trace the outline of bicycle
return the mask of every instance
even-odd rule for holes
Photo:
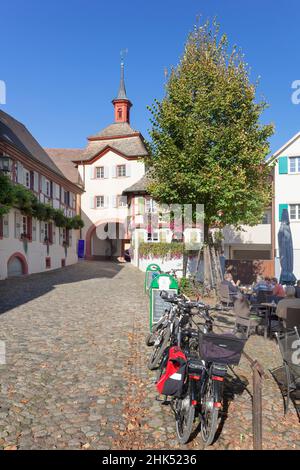
[[[175,415],[177,439],[182,444],[187,443],[190,438],[196,415],[200,419],[201,435],[203,442],[207,446],[213,443],[218,425],[219,413],[222,407],[223,385],[228,365],[238,364],[245,341],[232,335],[220,335],[213,333],[213,320],[209,312],[213,310],[221,310],[219,306],[211,307],[200,302],[190,303],[185,308],[185,314],[178,323],[176,336],[177,344],[185,353],[187,361],[186,379],[180,397],[172,397],[169,403]],[[164,372],[168,358],[166,349],[160,368],[160,377]],[[204,320],[204,325],[195,324],[194,318],[198,315]],[[213,355],[211,351],[217,351],[217,355]],[[196,313],[191,311],[196,308]]]
[[[180,308],[180,301],[189,301],[189,299],[182,295],[174,295],[171,300],[167,297],[168,301],[172,304],[170,310],[165,309],[165,314],[161,318],[152,328],[152,332],[147,336],[146,341],[147,346],[153,346],[153,350],[148,361],[148,368],[151,370],[157,369],[159,366],[164,352],[171,342],[174,341],[174,335],[172,341],[171,340],[172,335],[174,334],[176,325],[178,321],[177,316],[181,317],[180,316],[181,311]]]

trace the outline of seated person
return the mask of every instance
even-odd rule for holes
[[[296,293],[295,297],[296,295],[296,298],[300,298],[300,280],[298,280],[295,288]]]
[[[224,285],[228,286],[229,292],[229,294],[231,298],[235,298],[238,293],[238,288],[236,284],[234,282],[230,273],[225,273],[224,278],[224,280],[220,283],[223,285]]]
[[[272,290],[268,281],[269,280],[265,280],[263,276],[258,275],[257,277],[257,281],[253,288],[253,290],[256,294],[260,291],[264,291],[266,292]]]
[[[279,298],[284,298],[285,296],[285,291],[282,285],[278,282],[277,278],[274,277],[272,280],[274,287],[272,293],[274,297]]]
[[[300,309],[300,299],[295,297],[295,288],[292,286],[287,286],[286,289],[286,296],[284,299],[280,300],[277,306],[276,313],[277,316],[282,319],[286,319],[287,313],[287,309],[290,308],[295,308]]]
[[[234,312],[237,316],[245,318],[249,318],[250,314],[250,308],[251,310],[250,304],[246,297],[244,295],[240,294],[238,294],[235,301],[234,302]]]

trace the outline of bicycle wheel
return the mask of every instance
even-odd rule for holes
[[[185,444],[189,441],[192,431],[195,415],[195,408],[192,404],[189,390],[186,395],[183,399],[176,399],[175,407],[176,417],[176,432],[178,440],[180,444]]]
[[[147,346],[153,346],[158,335],[158,334],[162,327],[165,319],[164,315],[158,322],[153,325],[151,333],[149,333],[146,337],[145,342]]]
[[[148,369],[153,370],[159,367],[163,354],[167,346],[168,346],[171,335],[171,331],[169,326],[166,329],[161,332],[161,336],[157,338],[157,343],[159,344],[154,345],[153,351],[151,355],[150,356],[148,363]]]
[[[202,439],[206,446],[212,445],[217,430],[218,424],[218,417],[219,409],[214,407],[215,400],[212,381],[210,377],[208,377],[205,386],[201,412],[202,416],[201,423],[201,435]]]

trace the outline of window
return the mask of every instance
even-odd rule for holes
[[[27,222],[27,218],[28,217],[24,216],[22,218],[22,234],[25,236],[27,236],[28,230]]]
[[[147,237],[147,241],[152,242],[160,241],[159,240],[159,234],[157,230],[153,230],[153,232],[148,232]]]
[[[104,174],[104,167],[102,166],[100,167],[96,167],[96,178],[101,179],[103,179],[105,177]]]
[[[127,197],[122,195],[118,195],[117,198],[117,207],[127,207]]]
[[[121,119],[122,117],[122,108],[118,108],[118,118]]]
[[[0,239],[1,237],[8,238],[9,236],[9,218],[8,214],[4,214],[6,215],[0,216]]]
[[[50,243],[49,236],[49,224],[46,222],[45,221],[44,228],[44,235],[45,233],[44,239],[44,243],[48,242],[49,241]]]
[[[300,220],[300,204],[293,204],[289,205],[289,212],[290,220]]]
[[[292,173],[300,173],[300,157],[290,157],[289,160],[289,172]]]
[[[126,175],[126,165],[117,165],[117,177],[125,177]]]
[[[50,182],[48,181],[47,180],[45,184],[46,194],[48,196],[50,196]]]
[[[68,191],[64,191],[64,204],[68,206],[70,205],[70,192]]]
[[[31,186],[30,173],[27,171],[25,171],[25,185],[27,188],[31,188]]]
[[[261,224],[266,225],[271,224],[271,209],[267,209],[269,210],[266,210],[264,214],[262,219]]]
[[[157,206],[156,202],[152,199],[147,199],[145,200],[146,206],[146,212],[151,213],[155,213],[157,210]]]
[[[96,196],[96,208],[103,208],[104,206],[104,196]]]
[[[34,178],[34,171],[30,171],[30,189],[33,190],[35,189]]]

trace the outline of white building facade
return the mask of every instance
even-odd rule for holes
[[[294,275],[300,280],[300,133],[298,133],[277,151],[270,159],[270,163],[275,164],[274,171],[275,200],[274,203],[274,215],[275,235],[274,239],[275,255],[275,271],[278,278],[280,274],[280,267],[277,235],[280,227],[282,213],[283,209],[287,209],[289,213],[290,225],[293,240],[294,258]]]
[[[57,268],[77,262],[77,246],[78,231],[59,228],[51,221],[43,222],[29,216],[22,214],[18,208],[12,208],[9,213],[0,217],[0,280],[9,277],[40,272]],[[47,154],[24,126],[6,113],[0,110],[0,157],[8,158],[10,163],[10,170],[6,173],[13,183],[22,185],[34,194],[40,202],[62,210],[67,217],[74,217],[78,211],[79,196],[81,192],[80,188],[66,179]]]
[[[82,234],[82,238],[85,243],[85,258],[97,260],[122,257],[126,248],[130,246],[130,235],[127,229],[127,199],[122,192],[141,178],[145,172],[145,166],[143,160],[147,153],[142,134],[130,127],[130,109],[132,105],[127,97],[124,82],[124,67],[121,63],[121,81],[117,98],[113,100],[115,122],[93,136],[88,137],[88,144],[79,157],[72,161],[77,165],[80,177],[83,183],[84,189],[81,199],[81,216],[85,224]]]

